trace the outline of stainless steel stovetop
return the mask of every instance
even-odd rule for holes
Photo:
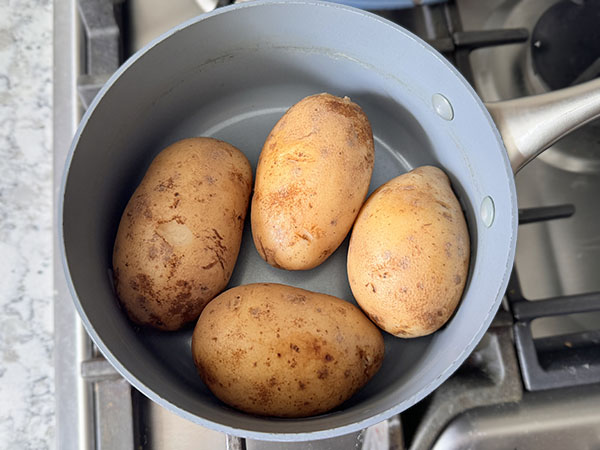
[[[465,364],[433,394],[401,415],[359,433],[310,443],[272,443],[234,438],[190,423],[146,399],[121,378],[96,350],[80,324],[67,288],[57,246],[55,250],[55,343],[58,449],[302,449],[330,449],[587,448],[600,448],[600,275],[600,123],[592,123],[558,144],[523,169],[516,178],[521,220],[515,272],[503,306],[487,334]],[[584,0],[458,0],[445,4],[381,13],[420,35],[450,58],[471,82],[484,100],[497,100],[538,93],[547,89],[541,68],[532,61],[551,44],[536,24],[553,20],[549,8],[583,7]],[[83,111],[98,89],[124,58],[173,25],[227,2],[212,0],[67,0],[54,3],[55,68],[54,109],[55,195],[57,199],[66,153]],[[584,76],[598,76],[600,64],[592,64]],[[587,56],[599,61],[600,51],[586,47]],[[566,20],[564,11],[557,19]]]

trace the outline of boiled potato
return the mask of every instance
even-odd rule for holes
[[[113,260],[115,288],[122,305],[134,322],[166,330],[174,330],[197,318],[205,305],[225,287],[232,273],[240,247],[243,226],[252,185],[252,172],[248,160],[238,149],[224,142],[208,138],[193,138],[180,141],[166,148],[155,158],[126,207],[119,226],[114,247]]]
[[[373,138],[370,123],[360,107],[347,98],[339,98],[329,94],[320,94],[305,98],[290,108],[274,127],[264,144],[257,168],[255,191],[252,201],[251,220],[253,237],[257,249],[262,258],[275,267],[293,270],[313,269],[327,259],[343,241],[350,229],[366,196],[373,169],[374,153]]]
[[[367,382],[380,368],[384,351],[383,339],[379,330],[353,305],[336,297],[278,284],[253,284],[231,288],[210,302],[200,316],[193,334],[192,353],[201,378],[213,393],[225,403],[248,413],[282,417],[302,417],[323,413],[337,406],[349,398]]]
[[[449,319],[460,301],[468,274],[470,251],[467,225],[459,203],[451,188],[448,177],[442,170],[429,166],[424,166],[389,181],[374,192],[359,213],[351,236],[347,262],[348,275],[352,291],[359,305],[379,327],[396,336],[409,338],[427,335],[437,330]]]

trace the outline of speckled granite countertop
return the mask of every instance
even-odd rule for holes
[[[54,448],[54,378],[53,355],[52,259],[52,2],[48,0],[2,0],[0,6],[0,290],[0,449],[39,449]]]

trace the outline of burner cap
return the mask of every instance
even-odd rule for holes
[[[532,57],[534,70],[552,90],[559,89],[593,79],[600,75],[600,0],[561,0],[548,9],[540,18],[533,31],[531,42]]]

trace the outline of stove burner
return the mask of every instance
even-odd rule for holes
[[[600,75],[600,6],[600,0],[562,0],[550,7],[540,18],[534,28],[531,41],[531,47],[534,70],[552,90],[558,89],[593,79]]]

